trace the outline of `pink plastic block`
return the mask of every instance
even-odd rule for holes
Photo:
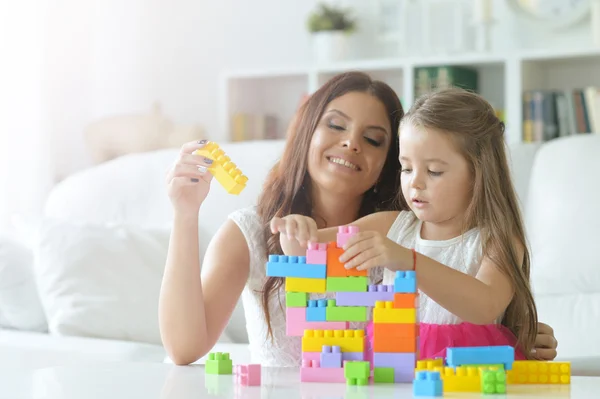
[[[333,346],[323,345],[322,351],[320,355],[320,363],[322,368],[341,368],[342,364],[342,354],[339,346]]]
[[[342,248],[350,237],[358,233],[359,229],[357,226],[339,226],[338,228],[337,239],[337,246],[338,248]]]
[[[288,307],[286,310],[286,335],[291,336],[304,336],[304,330],[344,330],[348,329],[349,323],[347,322],[306,322],[306,308],[292,308]]]
[[[249,364],[247,365],[235,365],[236,382],[243,385],[254,386],[261,386],[261,364]]]
[[[346,381],[343,368],[319,368],[319,361],[315,361],[303,360],[301,369],[300,370],[300,380],[303,382],[321,382],[342,383],[346,383]]]
[[[306,254],[306,264],[327,265],[327,243],[309,243],[308,248]]]

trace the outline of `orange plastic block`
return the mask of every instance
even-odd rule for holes
[[[393,301],[376,301],[374,310],[373,311],[373,321],[375,324],[380,323],[403,323],[401,324],[410,323],[416,323],[416,309],[393,309]]]
[[[394,293],[393,308],[400,308],[404,309],[409,308],[418,308],[418,293]]]
[[[323,345],[332,346],[339,346],[342,353],[345,352],[358,352],[363,353],[365,349],[365,334],[363,330],[305,330],[302,339],[302,352],[322,352]]]
[[[416,339],[417,336],[419,336],[419,325],[409,323],[405,324],[399,323],[374,323],[374,331],[373,336],[375,341],[380,338],[386,339],[405,338]]]
[[[326,279],[301,278],[293,277],[287,277],[285,281],[285,288],[286,292],[293,292],[316,293],[326,293]]]
[[[373,342],[373,351],[377,353],[415,353],[417,350],[417,342],[416,338],[388,338],[374,337]]]
[[[241,171],[231,160],[217,144],[213,142],[209,142],[202,148],[194,151],[194,154],[203,156],[213,160],[213,164],[208,169],[218,182],[231,194],[239,194],[246,186],[248,180],[247,176],[243,175]]]
[[[512,370],[507,370],[507,384],[570,384],[571,376],[571,367],[570,362],[538,361],[531,360],[521,360],[513,362]]]
[[[475,367],[464,367],[456,367],[456,370],[450,367],[440,368],[435,367],[434,371],[440,371],[440,375],[443,381],[443,392],[481,392],[481,379],[480,375],[481,371]]]
[[[327,277],[346,277],[346,270],[343,264],[339,261],[339,257],[343,254],[343,249],[337,247],[336,242],[329,242],[327,248]]]

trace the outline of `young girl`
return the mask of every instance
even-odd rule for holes
[[[401,164],[401,198],[409,204],[411,210],[375,213],[367,216],[352,224],[359,226],[361,232],[349,240],[340,259],[348,268],[367,269],[384,266],[384,284],[392,284],[396,271],[415,270],[419,289],[420,358],[444,357],[447,347],[509,345],[516,348],[516,359],[523,359],[530,356],[537,332],[537,313],[529,283],[530,261],[521,217],[505,151],[504,125],[496,116],[492,107],[479,95],[460,89],[448,89],[420,98],[402,120],[399,131],[399,157]],[[272,219],[273,232],[294,229],[290,236],[304,240],[311,236],[323,241],[333,240],[335,229],[314,231],[311,221],[291,215],[282,219]],[[298,252],[298,243],[281,235],[282,246],[285,252]]]

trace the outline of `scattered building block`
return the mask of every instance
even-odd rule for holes
[[[261,364],[248,364],[246,365],[236,365],[235,368],[236,381],[238,384],[250,386],[261,386]]]
[[[373,370],[374,376],[373,378],[375,383],[394,383],[394,369],[390,367],[375,367]]]
[[[327,263],[327,243],[314,243],[310,242],[308,246],[306,253],[306,264],[324,265],[328,264]]]
[[[375,352],[373,355],[373,367],[390,367],[394,369],[394,383],[408,383],[414,381],[416,360],[416,353],[379,353]]]
[[[205,363],[205,373],[210,374],[232,374],[232,361],[229,354],[230,353],[215,352],[209,353],[209,357]]]
[[[364,352],[365,348],[365,335],[363,330],[305,330],[302,339],[302,352],[321,352],[323,345],[334,346],[339,346],[342,352]]]
[[[221,185],[225,188],[228,193],[238,195],[246,186],[248,179],[248,177],[242,174],[241,170],[237,167],[219,146],[213,142],[208,142],[205,146],[193,152],[196,155],[200,155],[213,160],[213,164],[209,167],[207,169]]]
[[[415,379],[413,383],[413,392],[414,396],[420,396],[439,397],[443,396],[443,383],[440,377],[440,373],[435,371],[420,371],[416,373]]]
[[[390,301],[394,300],[393,285],[368,285],[367,292],[340,292],[336,293],[336,304],[339,306],[361,306],[374,307],[376,301]]]
[[[326,316],[326,321],[337,321],[360,322],[367,322],[367,308],[363,306],[364,307],[355,306],[357,307],[338,307],[335,300],[331,299],[327,301]]]
[[[291,336],[303,336],[305,330],[347,330],[350,324],[346,322],[310,322],[306,321],[306,308],[288,308],[286,310],[286,335]]]
[[[326,287],[327,292],[366,292],[368,283],[368,277],[361,276],[359,277],[327,277],[326,282],[327,280]]]
[[[301,278],[293,277],[287,277],[285,282],[285,286],[286,292],[294,292],[317,293],[326,293],[326,279]]]
[[[442,358],[438,358],[436,359],[428,359],[418,360],[416,363],[416,367],[415,371],[433,371],[435,368],[444,367],[444,362]]]
[[[307,293],[301,292],[286,292],[286,307],[307,307],[308,295]]]
[[[306,310],[306,321],[313,322],[321,322],[328,321],[326,317],[327,299],[322,299],[318,300],[308,300],[308,306]],[[330,320],[333,321],[345,321],[343,320]]]
[[[377,301],[373,310],[373,320],[375,324],[380,323],[409,324],[415,324],[417,320],[416,317],[416,309],[393,309],[393,302],[389,301],[385,302]]]
[[[270,277],[291,277],[313,279],[322,279],[326,278],[326,264],[306,264],[306,256],[269,255],[269,259],[266,266],[266,275]]]
[[[417,293],[416,274],[414,271],[397,271],[394,281],[394,292],[399,293]]]
[[[448,367],[436,369],[436,371],[441,371],[441,376],[443,381],[443,386],[444,392],[481,392],[481,381],[479,369],[475,367],[464,367],[460,366],[455,369],[451,367]]]
[[[405,324],[401,323],[375,323],[373,331],[373,337],[374,341],[381,339],[393,339],[398,338],[411,339],[415,340],[419,335],[419,325],[417,324],[409,323]]]
[[[347,273],[343,263],[339,262],[339,258],[343,253],[343,249],[337,247],[335,242],[330,242],[327,246],[327,277],[346,277]]]
[[[348,385],[367,385],[369,380],[370,374],[370,366],[369,362],[365,361],[349,361],[344,363],[344,374],[346,381]]]
[[[390,299],[393,303],[393,307],[398,309],[407,308],[414,308],[419,309],[418,300],[418,293],[394,293],[392,299]]]
[[[346,382],[343,368],[321,368],[319,361],[303,360],[301,369],[300,370],[300,380],[303,382],[319,382],[342,383]]]
[[[336,243],[338,248],[343,248],[343,247],[346,243],[350,237],[351,237],[359,232],[359,228],[356,226],[339,226],[338,229],[337,237],[337,241]]]
[[[505,369],[506,370],[510,370],[514,361],[514,348],[507,345],[505,346],[493,346],[471,347],[455,347],[447,348],[446,363],[451,367],[461,366],[467,364],[503,364]]]
[[[571,378],[571,366],[570,362],[541,361],[529,360],[514,361],[512,370],[506,371],[508,384],[570,384]]]
[[[339,346],[330,346],[324,345],[320,357],[320,368],[342,368],[342,355],[341,350]]]
[[[481,386],[481,392],[485,394],[502,394],[506,393],[506,375],[504,370],[480,370]]]

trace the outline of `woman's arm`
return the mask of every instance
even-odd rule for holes
[[[201,268],[199,263],[198,234],[198,218],[184,218],[176,216],[174,222],[159,302],[159,322],[162,341],[171,359],[178,365],[186,365],[194,362],[210,351],[226,326],[248,278],[250,257],[247,243],[241,231],[233,221],[229,220],[220,228],[209,244]]]

